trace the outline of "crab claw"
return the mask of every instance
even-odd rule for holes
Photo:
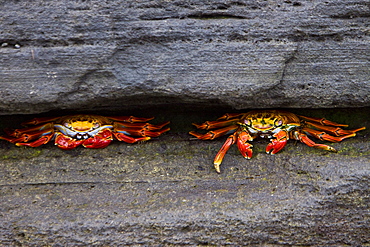
[[[287,133],[284,131],[279,131],[277,134],[276,132],[273,136],[277,139],[272,139],[270,143],[267,145],[266,149],[266,153],[271,154],[275,154],[277,153],[284,148],[286,144],[288,139],[287,137]]]
[[[252,157],[253,152],[251,148],[254,146],[247,142],[249,141],[253,141],[253,138],[246,132],[240,132],[237,139],[237,146],[240,152],[243,156],[244,158],[251,159]]]
[[[108,146],[112,141],[113,140],[112,133],[109,129],[105,129],[93,137],[89,138],[84,141],[83,146],[87,148],[104,148]]]
[[[271,143],[268,144],[266,148],[266,153],[271,154],[275,154],[282,150],[286,144],[287,142],[287,140],[272,140]]]
[[[82,144],[85,140],[76,140],[70,137],[60,133],[58,133],[55,138],[55,145],[56,145],[60,148],[65,150],[69,150],[74,148]]]

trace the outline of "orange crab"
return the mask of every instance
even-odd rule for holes
[[[336,149],[328,145],[322,144],[318,144],[311,140],[308,135],[312,136],[321,140],[333,142],[339,142],[347,138],[355,136],[357,131],[364,130],[364,127],[352,130],[345,130],[339,127],[348,127],[348,125],[335,123],[322,118],[317,118],[301,116],[288,112],[276,110],[258,110],[245,113],[227,114],[217,119],[217,121],[210,121],[200,124],[193,124],[199,129],[209,130],[215,129],[204,134],[202,134],[192,131],[188,133],[202,140],[210,140],[224,135],[233,133],[227,139],[217,154],[214,160],[214,166],[217,172],[220,173],[220,166],[225,155],[232,144],[236,143],[239,150],[244,157],[248,159],[252,158],[252,145],[248,142],[253,140],[258,137],[271,139],[266,148],[266,152],[270,154],[275,154],[282,150],[289,139],[298,140],[311,147],[322,149],[329,151],[336,152]]]
[[[70,116],[38,118],[22,123],[27,128],[11,130],[5,130],[7,136],[0,136],[0,139],[6,140],[19,146],[26,146],[37,147],[54,139],[57,146],[62,149],[69,150],[81,145],[87,148],[103,148],[109,145],[114,138],[120,141],[131,143],[148,140],[152,137],[157,137],[170,129],[165,127],[169,122],[158,125],[153,125],[145,122],[154,118],[140,118],[129,116],[106,117],[97,115],[68,115]]]

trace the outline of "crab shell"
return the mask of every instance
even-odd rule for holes
[[[70,115],[68,116],[49,118],[36,118],[21,125],[28,126],[22,129],[6,130],[7,136],[0,136],[0,138],[16,144],[18,146],[27,146],[36,147],[45,144],[54,139],[57,146],[63,149],[72,149],[82,144],[85,148],[103,148],[109,145],[113,139],[130,143],[149,140],[152,137],[157,137],[170,129],[165,127],[169,122],[158,125],[153,125],[145,122],[154,118],[139,118],[130,116],[107,117],[96,115]]]

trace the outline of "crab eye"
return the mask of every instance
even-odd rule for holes
[[[66,122],[62,124],[64,125],[64,126],[68,128],[70,128],[70,124]]]
[[[243,122],[245,125],[250,126],[251,126],[251,121],[247,119],[246,118]]]
[[[278,127],[282,126],[283,122],[282,120],[275,120],[274,124],[277,128]]]
[[[99,128],[100,126],[100,124],[96,122],[97,123],[94,123],[93,127],[95,128]]]

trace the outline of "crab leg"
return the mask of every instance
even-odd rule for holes
[[[141,141],[146,141],[150,139],[152,138],[147,136],[136,138],[134,138],[130,136],[123,134],[125,133],[119,132],[112,132],[116,139],[120,141],[123,141],[129,143],[133,143]]]
[[[27,143],[25,142],[16,142],[15,145],[18,146],[24,146],[37,147],[44,144],[48,143],[54,136],[54,131],[50,131],[52,132],[46,133],[37,140],[32,142]]]
[[[209,131],[205,134],[201,134],[194,131],[189,132],[189,133],[199,139],[206,140],[212,140],[218,137],[228,134],[233,133],[238,127],[239,126],[232,125],[221,129],[220,129],[212,131]]]
[[[238,119],[230,119],[232,120],[218,121],[207,121],[201,124],[199,124],[193,123],[193,125],[197,127],[199,129],[203,129],[207,130],[211,129],[220,128],[232,125],[234,125],[240,120]]]
[[[33,119],[22,123],[23,126],[32,125],[36,125],[47,122],[52,122],[60,118],[61,117],[43,117],[41,118],[35,118]]]
[[[149,123],[125,123],[115,122],[113,126],[114,129],[128,129],[132,128],[133,129],[137,129],[152,130],[159,130],[170,123],[171,122],[166,122],[158,125],[154,125]]]
[[[341,129],[340,127],[336,127],[326,126],[309,122],[307,122],[307,125],[317,128],[317,129],[327,131],[337,136],[352,134],[361,130],[367,129],[365,127],[357,128],[359,129],[347,130]]]
[[[347,127],[349,126],[345,124],[341,124],[324,119],[326,118],[322,118],[308,117],[299,115],[299,118],[301,118],[307,121],[311,121],[319,123],[322,125],[339,126],[343,127]]]
[[[142,128],[134,127],[136,128],[124,127],[122,126],[124,125],[117,126],[119,125],[115,125],[114,130],[115,132],[122,133],[126,135],[142,136],[157,137],[165,132],[170,130],[170,128],[166,128],[161,130],[160,129],[168,123],[164,123],[164,124],[157,126],[145,126]],[[158,128],[158,131],[149,131],[152,130],[157,130]]]
[[[48,123],[40,126],[35,126],[26,128],[11,130],[7,129],[3,130],[10,136],[16,137],[20,137],[21,135],[34,132],[34,133],[38,133],[42,134],[45,130],[49,131],[53,129],[53,125],[52,123]]]
[[[165,132],[170,130],[170,128],[167,128],[160,131],[147,131],[144,129],[120,129],[116,130],[116,132],[128,135],[139,136],[156,137],[157,137],[161,135]]]
[[[245,114],[246,113],[226,113],[226,114],[217,119],[218,120],[227,120],[235,118],[241,119],[239,118]]]
[[[0,136],[0,139],[6,140],[12,143],[16,143],[27,142],[34,140],[45,135],[53,134],[55,130],[51,129],[45,129],[47,130],[39,131],[35,131],[27,133],[15,133],[17,134],[11,133],[14,135],[4,136]]]
[[[140,118],[132,116],[108,116],[110,117],[105,117],[107,118],[114,121],[129,122],[129,123],[140,122],[144,122],[154,119],[154,117],[148,118]]]
[[[310,140],[306,134],[299,131],[296,131],[294,134],[294,139],[298,140],[307,145],[311,147],[318,148],[318,149],[322,149],[333,152],[337,152],[338,151],[334,148],[328,145],[322,144],[318,144],[311,140],[311,138]]]
[[[229,149],[235,142],[237,138],[237,133],[233,133],[235,134],[230,135],[225,142],[221,148],[216,155],[214,159],[214,166],[216,170],[217,173],[220,173],[220,166],[224,157],[226,153]]]
[[[312,129],[308,128],[303,128],[302,131],[315,137],[321,140],[324,140],[332,142],[339,142],[347,138],[353,137],[356,136],[356,133],[347,134],[347,135],[336,136],[332,136],[328,134],[325,132]]]

